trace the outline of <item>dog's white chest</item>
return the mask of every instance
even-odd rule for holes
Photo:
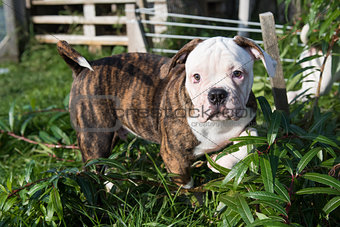
[[[223,148],[228,144],[230,139],[239,136],[240,134],[251,121],[255,115],[254,111],[247,107],[247,112],[246,116],[241,118],[237,121],[230,120],[220,121],[208,121],[203,123],[198,121],[197,118],[187,118],[188,123],[198,141],[200,141],[200,144],[194,148],[194,156],[198,157],[206,153],[207,153],[219,150]]]

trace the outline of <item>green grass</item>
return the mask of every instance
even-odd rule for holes
[[[64,99],[69,92],[72,82],[72,72],[59,55],[55,45],[44,45],[38,44],[33,41],[33,43],[22,55],[20,63],[16,64],[0,64],[0,67],[8,68],[11,71],[7,74],[0,75],[0,95],[1,97],[0,114],[6,113],[13,102],[15,102],[17,107],[24,108],[28,108],[28,105],[34,109],[38,109],[50,107],[63,107]],[[98,55],[89,54],[86,47],[76,46],[75,48],[84,55],[87,59],[92,60],[100,57],[107,56],[111,54],[107,49],[102,54]],[[120,50],[116,48],[120,51],[124,51],[124,48]]]
[[[339,226],[339,208],[335,209],[340,193],[340,188],[335,177],[328,178],[328,173],[339,161],[340,130],[339,124],[340,100],[335,87],[330,95],[321,98],[311,121],[306,117],[312,110],[312,103],[303,104],[298,103],[291,106],[291,114],[288,118],[277,111],[270,111],[273,103],[269,84],[261,62],[255,63],[255,75],[264,75],[254,83],[255,96],[266,96],[259,99],[260,108],[257,119],[260,138],[245,138],[244,143],[249,146],[250,156],[236,166],[234,171],[221,170],[223,174],[212,173],[205,165],[192,169],[196,186],[205,185],[197,192],[180,191],[170,180],[159,154],[159,146],[130,136],[127,142],[121,141],[114,149],[109,159],[97,160],[87,164],[90,171],[83,171],[83,164],[78,150],[45,147],[44,143],[70,145],[76,143],[75,133],[71,126],[67,112],[33,112],[37,110],[52,108],[67,109],[67,97],[72,81],[71,71],[59,56],[54,45],[33,44],[23,55],[19,64],[1,64],[0,67],[8,67],[11,73],[0,75],[0,129],[11,132],[41,143],[37,145],[21,141],[6,134],[0,134],[0,226],[41,226],[46,225],[75,226],[103,226],[107,225],[126,226],[244,226],[248,223],[258,226],[266,222],[268,226],[282,226],[286,223],[295,223],[294,226]],[[77,50],[90,60],[101,57],[89,54],[85,47],[76,46]],[[95,164],[104,164],[108,167],[105,174],[93,172]],[[289,65],[285,69],[287,78],[296,71],[296,65]],[[109,193],[105,192],[104,185],[107,180],[115,185]],[[225,152],[237,151],[237,145],[226,148]],[[110,55],[112,51],[108,50],[102,55]],[[122,51],[116,48],[113,52]],[[201,161],[207,162],[204,156]],[[270,140],[275,142],[269,146]]]

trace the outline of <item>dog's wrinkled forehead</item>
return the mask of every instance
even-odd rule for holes
[[[186,63],[189,65],[195,65],[200,63],[198,62],[202,62],[208,64],[215,63],[217,62],[204,62],[209,59],[214,61],[221,60],[225,57],[245,63],[253,61],[251,55],[247,54],[247,51],[243,48],[236,44],[232,38],[220,37],[215,37],[206,40],[197,45],[196,47],[189,55]]]

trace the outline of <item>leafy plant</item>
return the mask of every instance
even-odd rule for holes
[[[328,96],[320,97],[319,105],[314,106],[309,102],[292,104],[290,115],[272,109],[271,89],[265,76],[255,80],[254,89],[261,110],[257,115],[259,137],[248,136],[234,139],[240,142],[225,149],[224,154],[237,151],[240,146],[247,146],[249,155],[231,170],[219,166],[208,157],[197,161],[193,166],[199,166],[207,160],[220,174],[213,173],[206,167],[195,168],[193,172],[196,188],[190,190],[180,189],[172,183],[159,155],[159,146],[129,136],[126,142],[120,141],[108,159],[97,159],[83,165],[79,151],[76,145],[76,135],[70,124],[68,113],[68,93],[71,82],[71,73],[58,57],[54,46],[45,46],[34,43],[23,55],[21,64],[9,65],[10,73],[0,79],[1,92],[0,119],[0,226],[70,226],[74,225],[93,226],[111,225],[118,226],[267,226],[338,226],[340,222],[340,190],[339,181],[340,109],[339,94],[335,91]],[[298,46],[298,38],[295,33],[299,28],[297,24],[287,36],[279,37],[280,43],[281,57],[295,58],[302,48]],[[285,75],[297,79],[288,85],[293,88],[303,70],[293,64],[284,63]],[[317,26],[321,29],[331,16],[334,20],[329,24],[332,29],[336,24],[332,11],[338,7],[332,1],[326,15]],[[326,29],[326,35],[313,34],[312,43],[329,36],[333,31]],[[84,47],[78,47],[88,60],[100,57],[89,55]],[[255,75],[265,75],[263,67],[258,67],[255,63]],[[97,172],[95,165],[102,165],[106,167],[102,172]],[[318,11],[318,7],[312,2],[308,10]],[[314,1],[322,7],[331,1]],[[117,47],[112,53],[124,52],[123,48]],[[320,17],[315,14],[313,21],[320,21]],[[108,184],[112,186],[110,190],[105,189]],[[174,42],[173,47],[182,44]],[[303,17],[313,17],[307,13]],[[111,55],[111,50],[103,55]],[[306,114],[312,111],[313,115]]]
[[[330,126],[323,120],[330,117],[329,112],[319,115],[309,129],[305,130],[293,123],[295,115],[287,116],[276,110],[272,112],[268,103],[264,98],[260,96],[259,101],[264,117],[268,122],[266,137],[244,137],[232,139],[241,142],[227,148],[223,151],[227,153],[237,150],[240,145],[257,145],[249,151],[249,155],[230,170],[220,171],[226,176],[219,183],[214,182],[206,187],[212,190],[219,191],[218,198],[225,207],[219,213],[226,218],[229,227],[243,223],[253,226],[265,225],[270,226],[283,226],[283,223],[298,226],[315,226],[321,223],[327,223],[334,226],[340,220],[336,218],[340,211],[335,209],[339,207],[340,183],[335,172],[340,166],[340,160],[337,154],[340,150],[339,143],[333,136],[326,134],[324,129]],[[218,169],[219,167],[207,156],[209,162]]]

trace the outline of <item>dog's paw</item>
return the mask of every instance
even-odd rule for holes
[[[187,189],[193,188],[194,184],[194,181],[192,177],[191,177],[190,181],[186,184],[182,186],[182,188]]]
[[[110,192],[112,188],[114,185],[112,182],[107,181],[103,184],[105,184],[105,188],[107,192]]]

